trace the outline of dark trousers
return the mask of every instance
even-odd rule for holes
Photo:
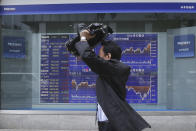
[[[102,122],[98,121],[98,125],[99,131],[114,131],[116,130],[112,129],[112,127],[109,121],[104,121]]]

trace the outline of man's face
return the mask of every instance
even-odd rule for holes
[[[105,54],[103,50],[104,46],[101,46],[100,50],[99,51],[99,56],[105,60],[110,60],[111,58],[111,54],[110,53],[106,54]]]

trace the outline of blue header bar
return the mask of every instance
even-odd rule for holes
[[[85,3],[83,4],[51,4],[45,5],[47,4],[39,5],[14,5],[0,6],[0,15],[19,15],[40,14],[69,14],[90,13],[196,13],[196,3],[89,3]]]

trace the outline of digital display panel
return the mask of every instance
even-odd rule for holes
[[[40,103],[68,103],[69,101],[69,54],[64,45],[65,42],[69,39],[69,35],[42,35],[41,38],[41,68],[40,93]]]
[[[10,36],[7,36],[3,37],[3,46],[4,46],[3,50],[3,54],[4,58],[25,58],[25,38],[23,37],[16,37]]]
[[[195,35],[193,34],[189,34],[187,35],[179,35],[174,37],[174,56],[177,58],[192,57],[195,55]]]
[[[42,35],[41,40],[41,72],[40,95],[40,102],[43,103],[96,103],[96,97],[95,90],[96,86],[95,83],[97,75],[90,70],[90,68],[78,58],[68,53],[64,45],[64,43],[70,38],[74,37],[74,34],[59,35],[53,34],[48,35]],[[127,96],[126,100],[130,103],[157,103],[157,43],[157,34],[114,34],[107,38],[116,42],[121,47],[122,51],[122,57],[121,61],[131,67],[131,73],[127,82],[126,88],[127,90]],[[99,47],[94,50],[98,53]]]
[[[157,52],[157,34],[115,34],[111,36],[110,40],[111,39],[117,43],[121,47],[122,51],[122,56],[121,61],[131,67],[131,73],[127,82],[126,88],[127,90],[127,96],[126,98],[129,103],[157,103]]]

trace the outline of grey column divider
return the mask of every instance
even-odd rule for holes
[[[0,111],[1,109],[1,99],[2,95],[1,92],[2,94],[1,89],[1,61],[0,64]],[[2,56],[1,58],[2,54],[2,39],[0,39],[0,61],[2,60]],[[2,38],[1,34],[2,28],[2,17],[0,14],[0,38]]]

